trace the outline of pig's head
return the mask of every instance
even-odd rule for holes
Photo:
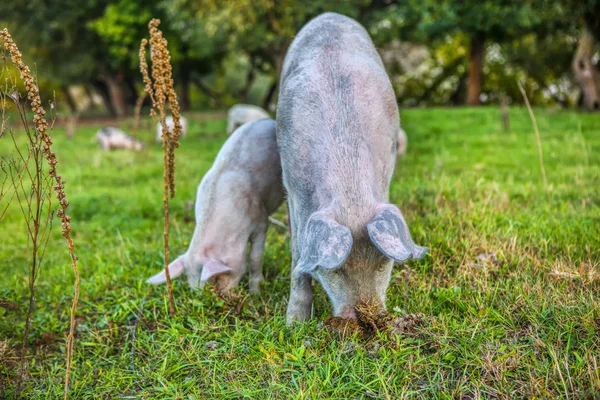
[[[363,231],[353,233],[326,214],[316,213],[311,216],[299,243],[300,251],[300,259],[294,272],[309,274],[320,282],[333,304],[335,316],[346,318],[356,318],[355,307],[363,302],[375,302],[385,309],[385,296],[389,283],[394,262],[403,263],[411,259],[421,259],[428,252],[427,248],[418,246],[413,242],[404,219],[399,209],[392,205],[385,205],[378,208],[378,213],[367,225]]]
[[[232,269],[216,259],[207,259],[201,264],[195,257],[191,257],[187,253],[180,256],[168,265],[170,279],[174,279],[180,276],[185,272],[188,278],[188,283],[192,289],[200,289],[210,280],[218,276],[232,271]],[[161,284],[166,282],[166,274],[164,269],[157,274],[146,280],[146,282],[155,285]]]

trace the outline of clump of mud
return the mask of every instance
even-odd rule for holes
[[[370,302],[364,302],[359,304],[355,307],[358,320],[363,329],[371,336],[381,331],[386,331],[394,318],[384,310],[378,303],[372,301]]]
[[[372,338],[379,332],[387,333],[389,335],[394,334],[401,335],[414,334],[424,322],[424,317],[422,313],[414,314],[408,314],[401,317],[394,317],[388,313],[377,303],[373,301],[359,303],[355,308],[357,319],[346,319],[338,317],[330,317],[325,320],[325,325],[331,329],[345,337],[356,333],[359,338],[364,339],[368,339]]]
[[[401,335],[413,334],[417,332],[419,327],[423,325],[424,321],[424,315],[421,313],[414,314],[407,314],[401,317],[394,318],[391,323],[390,328],[391,332],[396,334]]]
[[[357,320],[351,319],[347,319],[339,317],[330,317],[325,320],[325,325],[334,331],[338,333],[344,337],[353,335],[356,331],[359,337],[364,338],[364,333],[362,327]]]
[[[5,341],[0,341],[0,365],[4,365],[5,362],[11,358],[12,354],[12,352],[7,342]]]

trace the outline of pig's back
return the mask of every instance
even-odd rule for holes
[[[354,20],[337,14],[327,13],[314,19],[302,29],[290,47],[283,67],[277,117],[278,127],[278,142],[283,163],[286,184],[299,188],[300,201],[313,207],[326,206],[335,199],[343,209],[357,208],[367,209],[369,204],[379,201],[387,201],[389,185],[395,162],[396,140],[399,127],[398,110],[394,93],[380,58],[366,30]],[[361,210],[349,210],[359,214]]]
[[[242,211],[249,204],[262,203],[269,213],[274,211],[281,203],[283,196],[283,190],[281,184],[281,169],[275,134],[275,121],[268,119],[260,119],[244,125],[236,130],[225,143],[219,152],[212,166],[203,179],[198,190],[196,210],[196,216],[198,223],[209,214],[214,214],[216,209],[234,207],[235,211]]]

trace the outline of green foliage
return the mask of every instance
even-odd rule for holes
[[[578,91],[572,79],[571,62],[583,22],[600,38],[600,1],[501,0],[408,0],[404,1],[384,0],[319,0],[310,2],[295,0],[152,0],[94,0],[82,2],[71,0],[19,2],[15,0],[0,2],[0,16],[7,21],[26,57],[38,64],[40,82],[46,83],[46,92],[72,84],[94,85],[97,92],[102,90],[101,81],[113,76],[129,93],[126,101],[133,102],[140,82],[137,55],[139,41],[146,33],[148,20],[152,17],[161,18],[161,26],[171,50],[176,83],[187,88],[192,84],[198,89],[193,97],[197,107],[224,105],[242,101],[262,102],[275,83],[286,49],[300,28],[312,18],[326,11],[338,12],[355,18],[365,26],[380,49],[390,48],[399,42],[425,46],[430,53],[416,72],[390,68],[400,103],[409,105],[462,103],[470,39],[476,35],[485,39],[487,54],[484,71],[483,90],[488,102],[496,102],[501,93],[507,93],[516,103],[521,101],[515,86],[515,79],[523,80],[531,90],[532,100],[538,104],[574,105]],[[411,54],[398,54],[396,58],[410,58]]]
[[[231,304],[218,299],[207,289],[198,293],[189,290],[183,278],[174,282],[179,315],[169,319],[164,287],[150,287],[142,281],[161,268],[161,151],[149,130],[139,134],[150,146],[144,153],[100,152],[93,138],[96,128],[81,126],[72,142],[65,140],[61,129],[55,132],[56,149],[70,190],[69,197],[82,272],[82,293],[75,350],[73,394],[76,398],[144,397],[149,398],[446,398],[477,397],[536,398],[595,398],[600,392],[599,362],[600,297],[600,152],[600,121],[592,114],[536,109],[551,195],[545,193],[539,168],[535,140],[526,109],[511,108],[511,133],[502,133],[499,109],[417,109],[402,111],[402,123],[409,136],[409,153],[398,161],[390,195],[403,211],[415,241],[431,247],[431,257],[394,270],[388,297],[388,309],[395,314],[423,312],[424,322],[415,333],[403,335],[391,341],[381,335],[370,342],[336,336],[320,324],[330,311],[322,290],[317,290],[314,321],[287,329],[284,316],[289,290],[289,237],[276,226],[269,229],[264,267],[266,282],[260,295],[249,296],[244,286]],[[32,400],[60,396],[64,369],[64,335],[67,328],[72,276],[57,225],[39,279],[37,306],[31,338],[30,374],[25,381],[23,396]],[[189,134],[178,151],[178,194],[172,202],[172,253],[185,252],[194,229],[193,214],[186,204],[194,199],[196,188],[226,138],[224,120],[207,120],[205,115],[191,115]],[[20,308],[0,307],[0,340],[14,346],[20,341],[26,298],[25,229],[18,210],[12,209],[0,223],[0,270],[3,274],[0,299]],[[16,371],[0,352],[0,386],[10,398]],[[0,154],[6,154],[13,145],[5,137],[0,140]],[[285,221],[284,208],[275,217]]]
[[[444,40],[447,36],[462,33],[470,36],[478,33],[482,33],[491,40],[501,42],[516,38],[525,33],[532,33],[550,26],[558,21],[568,18],[566,7],[559,2],[552,2],[544,0],[529,0],[518,2],[507,0],[486,0],[482,1],[474,0],[461,1],[457,0],[411,0],[395,4],[374,13],[374,28],[372,32],[379,41],[388,41],[393,38],[399,37],[404,40],[422,41],[429,42],[439,40]]]
[[[0,3],[0,14],[8,23],[15,40],[23,50],[28,58],[35,61],[38,67],[38,72],[43,78],[60,83],[78,83],[91,79],[98,74],[99,67],[106,58],[97,36],[88,29],[85,22],[92,20],[100,16],[107,2],[103,0],[93,0],[82,2],[74,0],[61,0],[49,2],[42,0],[32,0],[27,2],[13,1],[4,1]]]
[[[123,64],[136,71],[139,70],[139,58],[138,54],[141,39],[147,36],[148,28],[148,22],[153,18],[161,18],[156,7],[152,7],[150,2],[139,0],[119,0],[108,5],[101,17],[88,23],[90,29],[95,32],[102,41],[103,46],[107,48],[107,58],[112,67],[118,67]]]

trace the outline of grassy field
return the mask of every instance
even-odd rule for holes
[[[97,127],[81,127],[72,141],[65,140],[62,129],[55,132],[55,146],[65,178],[82,278],[72,389],[73,399],[143,398],[147,399],[270,398],[596,398],[600,393],[600,119],[597,115],[537,110],[550,193],[544,189],[532,125],[525,109],[511,109],[511,133],[503,133],[498,109],[418,109],[402,111],[403,125],[409,136],[409,153],[398,161],[390,196],[404,213],[416,243],[431,247],[430,255],[421,261],[396,267],[388,293],[388,308],[393,314],[424,313],[417,330],[392,338],[382,335],[368,341],[331,332],[321,323],[330,313],[323,291],[317,291],[314,320],[290,329],[284,324],[289,284],[289,238],[280,227],[270,227],[264,266],[266,281],[260,295],[249,296],[245,279],[236,299],[225,303],[208,290],[192,293],[183,279],[174,282],[178,316],[169,319],[164,287],[150,287],[143,281],[162,267],[162,153],[149,131],[144,136],[149,145],[145,152],[100,152],[93,138]],[[23,398],[43,399],[60,397],[63,389],[65,345],[73,278],[57,225],[37,285],[37,304],[30,338],[29,374],[24,377]],[[21,339],[27,302],[26,237],[18,209],[14,206],[0,223],[0,300],[19,309],[0,308],[0,396],[12,397],[16,383],[15,354]],[[191,121],[190,132],[177,152],[177,196],[172,202],[171,253],[185,252],[194,228],[192,203],[197,185],[226,138],[224,120],[204,120],[198,117]],[[12,145],[5,137],[0,140],[0,155],[7,155]],[[283,207],[275,217],[285,220]]]

